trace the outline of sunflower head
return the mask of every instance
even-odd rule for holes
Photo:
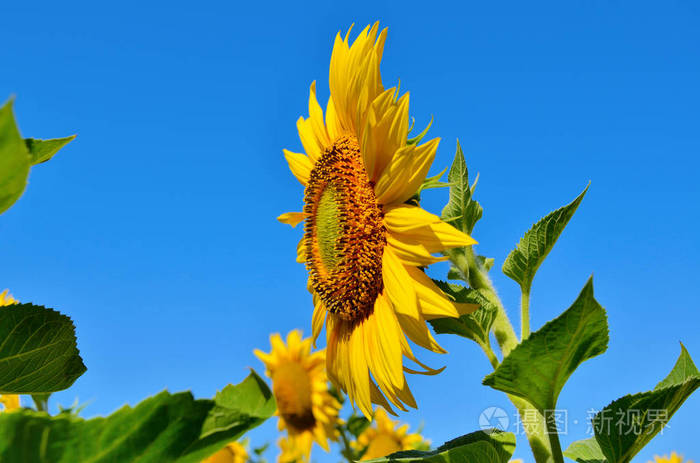
[[[13,298],[9,293],[9,289],[8,291],[7,289],[1,292],[0,293],[0,306],[5,306],[9,305],[16,304],[19,302]]]
[[[0,409],[0,411],[9,412],[20,409],[21,407],[20,400],[20,396],[15,394],[2,394],[0,397],[0,404],[3,406]]]
[[[293,330],[288,334],[286,344],[279,334],[273,334],[270,338],[272,350],[269,354],[256,349],[255,354],[265,364],[267,376],[272,379],[272,390],[276,400],[280,430],[287,430],[288,437],[284,445],[298,450],[308,459],[314,440],[328,452],[328,439],[337,440],[338,432],[335,427],[339,420],[338,416],[341,405],[329,392],[327,378],[325,372],[325,351],[311,352],[311,338],[302,340],[301,331]]]
[[[241,442],[233,442],[228,444],[222,449],[210,457],[204,460],[202,463],[247,463],[249,456],[246,448]]]
[[[331,57],[329,78],[330,96],[325,113],[317,101],[315,82],[311,84],[307,118],[301,117],[296,123],[305,153],[283,152],[292,172],[305,187],[303,211],[283,214],[278,219],[293,226],[305,221],[303,237],[297,249],[297,260],[306,264],[315,308],[312,318],[313,338],[317,337],[325,321],[327,336],[327,374],[369,418],[374,402],[392,412],[391,403],[402,410],[416,405],[404,378],[404,371],[418,372],[403,365],[404,357],[417,363],[426,375],[440,372],[422,365],[415,357],[406,338],[434,352],[445,352],[434,339],[425,322],[433,318],[454,317],[475,310],[476,306],[451,303],[421,268],[446,259],[436,255],[447,249],[475,244],[473,239],[408,201],[420,187],[433,161],[439,140],[435,139],[420,144],[423,135],[409,140],[409,94],[400,95],[397,87],[384,89],[379,69],[387,31],[376,24],[364,29],[351,44],[349,34],[336,36]]]
[[[689,460],[684,460],[682,456],[678,455],[675,451],[669,456],[654,456],[654,462],[648,462],[651,463],[694,463]]]
[[[368,460],[382,457],[399,451],[419,449],[426,450],[429,448],[430,442],[424,439],[420,434],[416,433],[408,434],[408,424],[401,425],[398,421],[394,421],[390,419],[382,408],[378,408],[375,413],[374,420],[374,425],[368,428],[351,444],[356,451],[365,451],[361,460]]]

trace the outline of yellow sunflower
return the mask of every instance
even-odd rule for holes
[[[0,411],[9,412],[20,409],[21,407],[20,400],[20,396],[15,394],[4,394],[0,396],[0,404],[3,406],[0,409]]]
[[[13,298],[9,293],[9,289],[8,291],[7,289],[0,293],[0,306],[5,306],[15,304],[19,302]]]
[[[1,411],[8,411],[16,410],[21,408],[20,401],[20,396],[13,394],[4,394],[0,396],[0,403],[2,407]],[[5,306],[14,304],[19,303],[9,293],[7,289],[0,293],[0,306]]]
[[[247,463],[249,456],[245,446],[238,442],[232,442],[212,456],[204,460],[202,463]]]
[[[358,436],[358,439],[351,444],[354,449],[358,451],[366,450],[360,460],[368,460],[382,457],[400,451],[418,449],[429,449],[429,441],[425,440],[419,433],[408,434],[409,424],[400,425],[399,421],[392,421],[387,414],[382,408],[378,408],[375,413],[374,418],[375,425],[368,428]]]
[[[688,460],[684,460],[682,456],[679,456],[675,451],[671,453],[670,457],[665,455],[663,457],[657,456],[654,457],[654,462],[648,462],[651,463],[682,463],[685,461],[685,463],[692,463],[692,461]]]
[[[281,452],[277,459],[278,463],[284,463],[307,462],[309,461],[308,454],[304,454],[304,449],[300,448],[298,444],[298,440],[293,439],[288,436],[282,436],[277,442]]]
[[[309,273],[309,288],[314,297],[313,338],[317,339],[325,318],[327,337],[327,372],[332,382],[345,391],[367,417],[371,416],[373,402],[393,412],[384,395],[401,410],[417,406],[405,380],[404,371],[418,373],[403,366],[403,356],[418,363],[430,374],[438,373],[417,361],[405,337],[430,351],[444,353],[429,331],[425,320],[443,317],[455,317],[473,310],[476,306],[452,304],[420,268],[445,259],[432,255],[448,249],[476,244],[473,239],[419,207],[406,203],[420,187],[433,161],[439,138],[423,143],[407,139],[409,128],[409,94],[399,97],[397,88],[384,89],[379,70],[386,34],[375,25],[362,31],[352,44],[338,33],[332,52],[329,77],[330,95],[325,116],[316,98],[315,82],[310,86],[309,118],[299,118],[297,126],[306,155],[283,150],[291,171],[305,187],[303,212],[283,213],[278,220],[294,226],[305,220],[304,235],[297,249],[298,261],[305,262]]]
[[[272,351],[268,354],[256,349],[254,353],[266,365],[266,375],[272,379],[272,388],[277,404],[278,426],[280,430],[287,430],[289,436],[287,446],[295,449],[308,461],[312,445],[314,441],[325,450],[329,451],[328,439],[337,440],[338,434],[336,427],[339,421],[338,415],[341,405],[329,392],[327,379],[324,368],[325,358],[325,351],[311,352],[311,338],[302,340],[301,331],[293,330],[288,334],[286,345],[279,334],[273,334],[270,338]]]

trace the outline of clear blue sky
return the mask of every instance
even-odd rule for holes
[[[698,249],[700,141],[700,5],[693,2],[523,2],[393,3],[384,1],[331,3],[203,2],[5,2],[2,6],[0,100],[15,93],[17,118],[25,136],[50,138],[76,133],[79,137],[51,162],[33,169],[27,194],[0,219],[1,254],[0,283],[21,299],[54,307],[74,318],[87,371],[70,390],[55,395],[54,403],[89,402],[85,416],[104,414],[166,388],[173,391],[192,389],[198,397],[209,397],[226,384],[243,378],[249,365],[263,371],[251,349],[269,349],[268,333],[300,327],[309,332],[311,301],[305,289],[306,272],[293,258],[300,233],[274,220],[279,213],[300,208],[302,190],[282,159],[282,147],[300,150],[294,122],[305,111],[310,81],[317,79],[321,100],[327,99],[328,63],[334,34],[354,22],[361,26],[379,19],[390,28],[382,71],[387,85],[398,82],[411,93],[412,114],[420,127],[436,116],[431,133],[443,138],[432,172],[437,173],[451,161],[457,137],[462,141],[470,169],[481,174],[477,195],[486,212],[474,232],[480,253],[496,258],[494,280],[513,315],[520,295],[515,284],[499,272],[504,258],[535,219],[572,199],[591,180],[589,194],[535,280],[531,306],[535,329],[567,308],[593,272],[597,297],[608,311],[612,339],[607,354],[587,362],[573,375],[559,402],[569,410],[571,423],[564,444],[586,435],[586,412],[625,394],[650,389],[669,371],[679,352],[680,339],[700,362]],[[477,429],[479,413],[488,406],[509,407],[502,394],[479,385],[490,366],[477,347],[458,338],[440,337],[450,355],[423,355],[431,365],[448,365],[442,376],[409,378],[421,409],[402,417],[414,426],[425,423],[425,434],[437,442]],[[700,395],[693,396],[673,419],[668,430],[637,457],[643,463],[653,454],[677,450],[700,461]],[[439,213],[448,193],[444,190],[429,192],[423,206]],[[257,444],[276,435],[272,420],[251,434]],[[524,439],[515,454],[530,460]],[[316,461],[336,461],[316,450]]]

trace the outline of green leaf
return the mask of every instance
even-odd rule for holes
[[[29,304],[15,304],[0,308],[0,394],[34,394],[54,392],[68,388],[86,370],[76,345],[75,328],[70,318],[51,309]]]
[[[508,433],[495,430],[478,431],[452,440],[432,451],[421,451],[415,450],[398,452],[385,457],[369,460],[375,463],[386,463],[391,462],[412,463],[416,462],[437,463],[464,462],[475,463],[507,463],[515,449],[515,437],[512,433]]]
[[[24,140],[31,159],[31,164],[34,165],[48,161],[62,148],[75,138],[75,135],[63,138],[51,139],[46,140],[29,138]]]
[[[531,227],[525,234],[515,249],[509,254],[504,263],[502,269],[505,274],[517,282],[525,293],[529,293],[535,273],[553,247],[565,227],[575,212],[590,186],[586,186],[582,193],[571,203],[550,213]]]
[[[470,314],[463,315],[459,318],[440,318],[429,321],[437,334],[456,334],[465,337],[483,345],[489,345],[489,334],[498,310],[498,308],[483,295],[482,290],[469,289],[459,285],[433,280],[454,302],[475,304],[479,305],[479,309]]]
[[[370,426],[371,422],[364,417],[353,414],[348,420],[346,426],[348,431],[356,438],[357,438]]]
[[[11,207],[21,196],[26,186],[31,166],[48,160],[69,142],[75,138],[75,136],[63,138],[44,140],[36,139],[22,139],[13,114],[13,101],[11,100],[0,108],[0,214]]]
[[[271,391],[254,371],[239,386],[228,386],[212,400],[195,400],[189,392],[173,394],[162,392],[143,401],[134,407],[126,406],[109,416],[85,420],[75,415],[66,413],[51,417],[44,413],[26,410],[0,414],[0,461],[20,461],[24,463],[71,463],[76,462],[91,463],[126,462],[155,463],[162,462],[197,463],[213,454],[271,416],[275,408]]]
[[[451,185],[450,190],[449,200],[442,212],[442,219],[451,224],[463,232],[470,235],[476,223],[482,216],[483,210],[479,203],[472,199],[477,180],[470,188],[467,167],[461,147],[458,140],[455,158],[448,174],[448,180]]]
[[[486,377],[482,383],[495,389],[524,398],[542,413],[555,409],[558,396],[565,383],[577,367],[584,361],[602,353],[607,349],[608,339],[608,331],[607,318],[604,310],[594,298],[592,280],[590,278],[573,305],[557,318],[549,322],[519,345],[507,356],[494,372]]]
[[[13,102],[9,101],[0,108],[0,213],[6,211],[22,194],[26,185],[30,167],[30,157],[16,124],[12,108]]]
[[[607,462],[595,438],[587,439],[573,442],[564,453],[565,456],[579,463],[607,463]]]
[[[690,395],[700,386],[700,375],[685,347],[681,345],[682,350],[678,360],[669,375],[652,391],[625,396],[611,403],[593,418],[593,426],[596,439],[607,460],[611,463],[628,463],[659,432],[663,429],[673,415]]]

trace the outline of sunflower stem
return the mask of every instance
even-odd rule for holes
[[[451,261],[463,274],[468,276],[469,285],[474,289],[480,289],[485,297],[498,308],[493,327],[495,337],[504,359],[517,345],[518,339],[514,329],[507,315],[505,308],[496,291],[485,269],[479,265],[471,246],[464,248],[464,253],[454,253],[450,255]],[[562,463],[552,449],[553,445],[558,445],[558,436],[555,436],[556,443],[550,440],[547,434],[547,425],[542,414],[523,399],[507,394],[509,399],[517,409],[525,430],[536,463]],[[498,366],[498,360],[490,347],[481,346],[495,370]],[[529,296],[528,294],[527,308],[529,312]],[[561,456],[561,451],[559,447],[556,448]]]
[[[530,322],[529,307],[530,299],[529,290],[523,290],[521,294],[521,341],[523,341],[529,337],[530,331]]]
[[[545,411],[545,422],[547,434],[552,452],[552,456],[555,463],[564,463],[564,460],[559,439],[554,410],[549,411]]]
[[[355,463],[354,453],[351,447],[350,442],[346,434],[345,425],[336,426],[339,431],[342,442],[343,448],[340,453],[345,457],[348,463]]]

